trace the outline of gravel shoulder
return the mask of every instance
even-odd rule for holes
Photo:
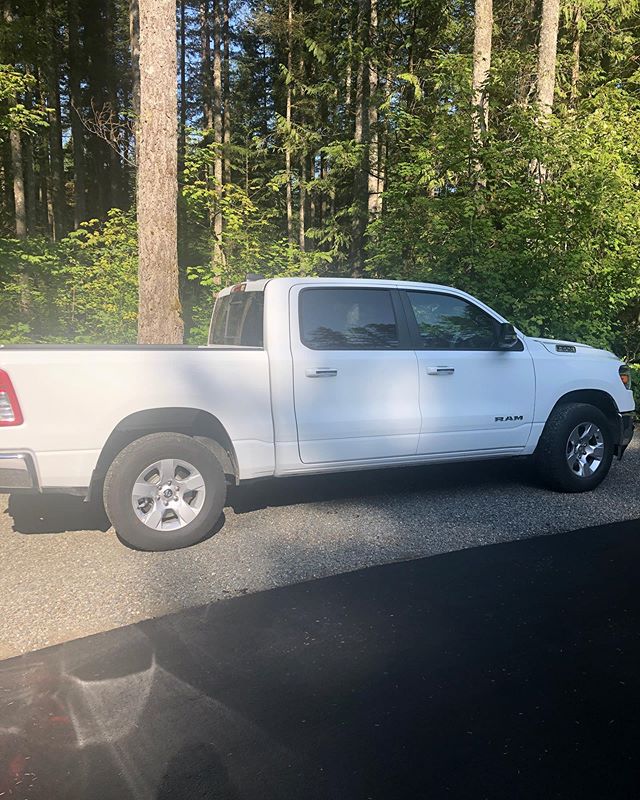
[[[537,484],[529,463],[517,460],[426,467],[264,481],[236,489],[231,494],[221,529],[206,542],[186,550],[164,553],[145,553],[129,550],[120,543],[104,518],[74,498],[54,495],[43,497],[17,496],[0,498],[0,613],[3,623],[0,635],[0,659],[220,599],[384,563],[640,517],[640,496],[637,490],[640,461],[640,442],[633,442],[622,462],[614,465],[608,480],[594,492],[580,495],[553,494]]]

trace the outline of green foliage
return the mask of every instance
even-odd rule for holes
[[[534,106],[540,5],[523,0],[494,5],[492,67],[488,83],[489,129],[481,144],[471,137],[472,5],[454,0],[391,0],[379,6],[375,34],[362,18],[363,5],[328,0],[294,4],[291,26],[287,4],[248,0],[231,8],[231,62],[223,106],[230,112],[230,139],[215,145],[213,130],[204,131],[203,107],[213,99],[201,58],[202,12],[197,4],[186,3],[185,109],[187,147],[180,179],[179,254],[184,315],[190,342],[204,342],[215,290],[256,272],[266,275],[348,275],[365,249],[367,275],[454,284],[482,298],[528,333],[576,339],[614,350],[631,362],[640,363],[640,53],[639,0],[581,0],[579,23],[575,4],[565,4],[559,39],[553,115],[540,125]],[[133,211],[104,211],[113,205],[130,207],[134,173],[123,157],[132,155],[128,4],[117,0],[108,19],[92,13],[90,0],[79,0],[80,28],[73,33],[84,56],[73,64],[71,4],[54,4],[54,15],[17,15],[13,26],[5,26],[4,61],[19,57],[19,65],[0,65],[0,138],[11,128],[21,130],[29,240],[0,239],[0,335],[3,341],[133,341],[136,331],[136,231]],[[51,232],[54,200],[50,132],[43,127],[58,111],[36,105],[36,98],[50,97],[51,47],[57,42],[66,197],[57,215],[64,231],[71,227],[77,168],[73,136],[81,136],[86,215],[98,217],[56,243],[35,234]],[[382,213],[367,215],[367,180],[375,132],[382,180]],[[5,231],[15,229],[11,156],[7,146],[2,173],[0,224]],[[119,148],[119,157],[92,131],[98,118],[108,125],[97,132]],[[81,71],[73,105],[69,66]],[[224,186],[217,186],[214,177],[220,159],[225,158]],[[370,95],[365,61],[373,66],[377,83]],[[214,218],[224,219],[220,241],[213,242]],[[118,97],[118,113],[95,98]],[[368,100],[377,108],[369,126]],[[574,71],[578,33],[580,64]]]
[[[137,245],[133,216],[114,209],[105,222],[89,221],[56,245],[42,238],[31,238],[23,243],[17,240],[0,240],[0,315],[3,320],[4,342],[90,342],[123,343],[135,341],[137,309]]]
[[[33,76],[24,74],[14,66],[4,64],[0,64],[0,100],[9,102],[0,116],[0,132],[13,129],[33,133],[39,129],[47,126],[46,109],[42,108],[27,108],[23,103],[15,99],[33,88],[36,82]]]
[[[577,339],[633,357],[640,347],[637,319],[640,300],[640,197],[636,189],[640,178],[640,108],[635,97],[620,89],[605,86],[575,114],[567,113],[543,130],[535,124],[532,113],[514,108],[481,154],[488,178],[486,189],[474,191],[471,171],[461,169],[460,154],[470,151],[469,132],[463,129],[454,115],[441,114],[428,141],[419,120],[404,113],[397,120],[407,155],[394,165],[383,218],[375,224],[367,263],[371,274],[457,285],[480,297],[530,334]],[[544,164],[549,178],[541,186],[529,170],[534,155]]]

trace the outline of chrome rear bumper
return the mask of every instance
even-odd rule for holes
[[[0,453],[0,492],[12,492],[18,490],[37,491],[39,490],[37,477],[31,456],[25,453]]]

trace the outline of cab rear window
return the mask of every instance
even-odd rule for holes
[[[263,347],[263,328],[264,292],[233,292],[218,299],[216,303],[211,326],[209,340],[209,345],[223,345],[257,347]]]

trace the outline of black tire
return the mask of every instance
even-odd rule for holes
[[[605,479],[611,467],[614,448],[614,436],[611,423],[600,409],[589,404],[581,403],[566,403],[555,408],[545,426],[534,456],[538,473],[545,484],[553,489],[564,492],[581,492],[593,490]],[[591,475],[581,476],[571,468],[567,459],[569,437],[576,427],[585,423],[591,423],[601,431],[604,447],[602,460]]]
[[[120,539],[127,545],[135,549],[149,551],[163,551],[187,547],[201,541],[211,533],[222,513],[226,498],[226,483],[223,469],[211,449],[189,436],[175,433],[154,433],[136,440],[123,449],[116,457],[109,468],[105,479],[103,494],[106,512]],[[137,515],[132,502],[132,492],[135,482],[146,467],[164,459],[176,459],[188,462],[199,472],[204,482],[204,500],[195,518],[177,530],[154,530],[143,522]]]

